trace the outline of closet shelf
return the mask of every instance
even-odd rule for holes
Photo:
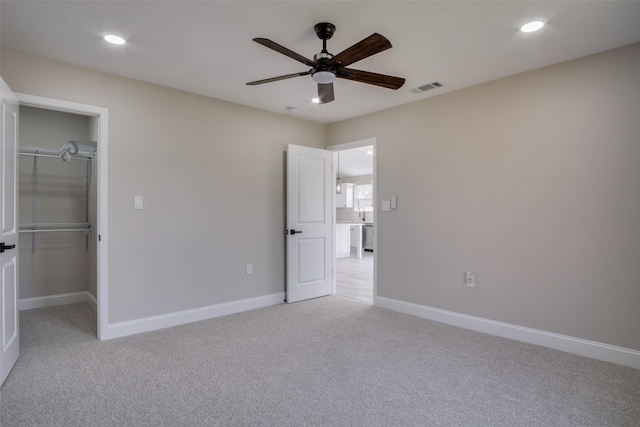
[[[80,231],[87,232],[92,232],[92,225],[89,223],[33,223],[29,224],[19,224],[19,233],[34,233],[57,232],[76,232]]]
[[[60,150],[55,150],[33,147],[21,147],[19,150],[19,155],[36,157],[61,159],[61,154]],[[81,154],[76,155],[71,155],[67,158],[70,160],[77,160],[92,161],[92,157]]]

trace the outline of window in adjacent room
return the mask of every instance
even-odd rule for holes
[[[355,184],[355,196],[356,202],[354,206],[354,210],[359,211],[357,210],[368,211],[373,211],[373,193],[372,184]]]

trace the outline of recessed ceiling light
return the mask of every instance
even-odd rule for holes
[[[294,107],[287,107],[286,109],[289,113],[294,114],[298,112],[298,109]]]
[[[320,103],[320,99],[316,97],[317,98],[312,98],[311,101],[313,103],[318,104]]]
[[[125,44],[125,39],[119,36],[111,34],[106,34],[103,38],[110,43],[118,45],[122,45]]]
[[[366,151],[367,154],[372,155],[374,154],[373,151],[367,150],[369,151]]]
[[[520,31],[525,32],[534,32],[540,30],[545,24],[545,22],[540,20],[537,20],[526,23],[520,29]]]

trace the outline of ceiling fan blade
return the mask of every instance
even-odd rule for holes
[[[268,39],[262,38],[254,38],[253,41],[291,58],[304,64],[313,67],[317,65],[315,62],[308,59],[299,54],[288,49]]]
[[[369,84],[396,90],[403,86],[405,79],[397,77],[375,73],[347,68],[341,68],[337,74],[337,77]]]
[[[306,71],[308,72],[303,72],[290,74],[271,78],[256,81],[245,83],[248,85],[258,85],[282,80],[311,74],[311,71]]]
[[[364,39],[336,55],[332,59],[332,64],[339,62],[342,66],[346,66],[383,51],[392,47],[391,43],[382,35],[375,33]]]
[[[318,95],[320,102],[320,104],[324,104],[330,102],[334,100],[334,94],[333,83],[323,84],[318,83]]]

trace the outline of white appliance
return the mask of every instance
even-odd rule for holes
[[[374,225],[372,224],[365,224],[364,243],[364,250],[367,251],[373,252],[374,248]]]

